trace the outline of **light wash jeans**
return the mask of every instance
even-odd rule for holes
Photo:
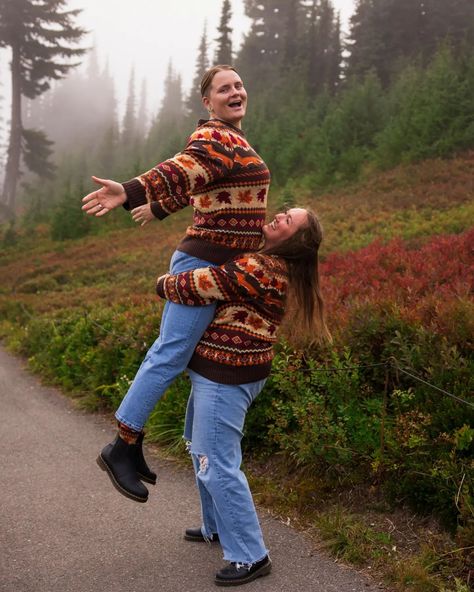
[[[141,431],[153,409],[168,387],[187,366],[196,346],[207,327],[214,318],[216,304],[205,306],[191,306],[176,304],[168,301],[165,305],[162,316],[159,336],[148,351],[126,395],[116,412],[115,416],[118,420],[134,430]],[[214,265],[206,261],[189,255],[183,252],[175,251],[170,261],[170,269],[173,274]]]
[[[202,517],[201,531],[205,538],[211,538],[212,533],[217,533],[224,553],[224,560],[247,564],[252,564],[262,559],[268,554],[247,480],[240,467],[242,461],[241,442],[246,414],[249,407],[264,386],[265,380],[239,385],[226,385],[213,382],[188,369],[192,384],[186,415],[184,437],[188,442],[196,474],[196,480],[200,496]]]

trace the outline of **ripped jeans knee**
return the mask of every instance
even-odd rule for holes
[[[197,472],[197,476],[204,475],[207,471],[209,467],[209,460],[207,455],[200,453],[194,452],[192,449],[192,442],[187,440],[185,444],[187,452],[197,460],[196,465],[200,468]]]
[[[197,456],[199,463],[199,468],[198,477],[199,475],[203,475],[206,473],[209,466],[209,461],[207,456],[205,455],[197,455]]]

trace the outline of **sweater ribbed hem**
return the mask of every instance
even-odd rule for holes
[[[219,364],[204,358],[195,354],[191,359],[188,365],[189,368],[208,379],[218,383],[227,384],[244,384],[261,380],[268,377],[271,371],[272,362],[253,366],[239,366]]]
[[[237,249],[220,245],[214,244],[196,237],[185,236],[180,242],[177,247],[177,250],[184,252],[190,255],[217,265],[221,265],[236,256],[242,254],[242,249]]]
[[[139,206],[144,205],[147,203],[145,187],[136,179],[132,179],[123,183],[122,184],[127,196],[127,201],[123,205],[124,208],[129,211]]]
[[[159,202],[151,202],[150,207],[151,207],[151,211],[156,218],[160,220],[162,220],[168,216],[169,216],[169,212],[165,211],[164,209]]]
[[[164,284],[165,280],[163,276],[161,276],[157,282],[156,287],[156,291],[157,295],[161,297],[161,298],[165,298]]]

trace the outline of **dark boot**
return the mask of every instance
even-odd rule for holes
[[[184,539],[189,541],[198,542],[219,542],[219,537],[217,533],[213,533],[210,539],[206,539],[202,534],[201,527],[195,528],[188,528],[185,530]]]
[[[123,495],[137,502],[146,502],[148,498],[148,490],[141,482],[138,477],[135,462],[133,445],[127,443],[117,435],[116,439],[111,443],[104,447],[97,459],[97,462],[100,468],[106,471],[116,489]]]
[[[145,433],[141,432],[137,440],[136,444],[131,444],[132,454],[132,458],[133,458],[138,476],[141,480],[154,485],[156,484],[157,474],[150,470],[147,464],[143,454],[143,444],[144,434]]]
[[[254,564],[248,565],[231,562],[227,566],[216,573],[215,580],[215,584],[219,586],[235,586],[248,583],[259,577],[261,577],[269,574],[271,570],[271,559],[267,556]]]

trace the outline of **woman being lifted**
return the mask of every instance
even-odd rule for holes
[[[193,219],[171,260],[170,271],[174,274],[206,266],[218,266],[240,253],[257,251],[261,243],[270,177],[268,168],[246,139],[241,127],[247,104],[247,94],[240,76],[231,66],[219,65],[206,72],[201,83],[202,99],[211,119],[201,121],[190,137],[183,151],[134,179],[123,183],[92,177],[102,187],[83,198],[83,211],[100,218],[116,207],[122,206],[131,211],[134,220],[142,225],[156,218],[160,220],[189,205],[194,209]],[[140,479],[153,484],[157,476],[147,467],[142,454],[143,428],[152,410],[169,385],[186,367],[202,334],[214,317],[215,303],[197,307],[167,302],[163,312],[159,336],[147,353],[124,399],[116,412],[118,423],[118,437],[101,451],[99,461],[108,473],[115,487],[123,494],[136,501],[147,502],[148,491]]]

